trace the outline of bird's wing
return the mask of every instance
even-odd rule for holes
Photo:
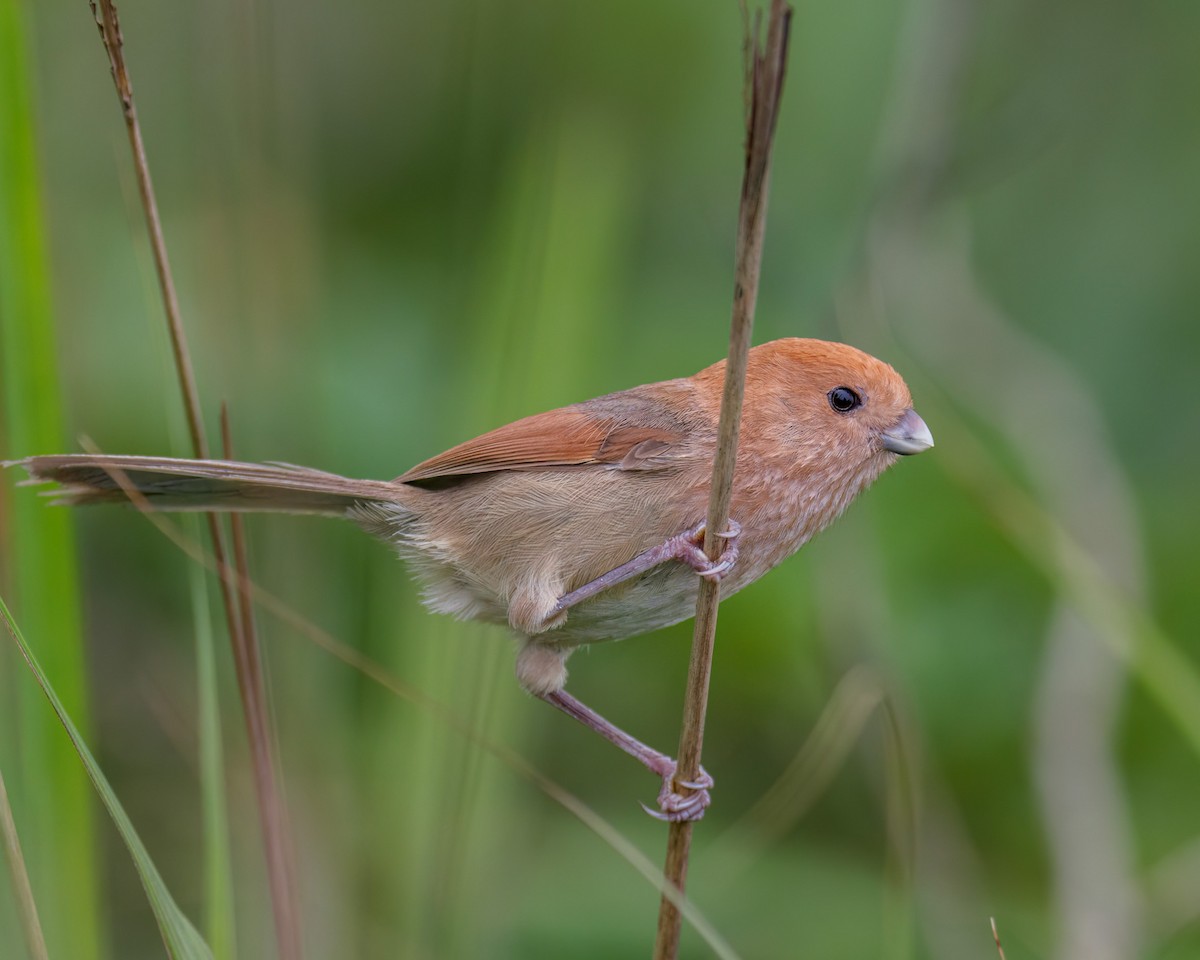
[[[669,465],[683,453],[682,432],[670,422],[646,422],[633,410],[625,409],[619,412],[595,409],[596,400],[585,404],[553,410],[522,419],[460,444],[415,466],[396,479],[400,482],[422,482],[509,470],[534,470],[548,467],[598,465],[625,470],[647,470]]]

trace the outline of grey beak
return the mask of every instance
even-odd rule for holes
[[[883,445],[886,450],[902,455],[918,454],[934,446],[934,441],[929,429],[921,417],[912,409],[908,409],[899,421],[892,428],[882,433]]]

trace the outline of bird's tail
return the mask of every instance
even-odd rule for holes
[[[26,468],[30,478],[26,483],[56,482],[60,487],[50,492],[56,503],[75,505],[143,500],[147,507],[158,510],[275,512],[344,515],[349,507],[366,502],[399,502],[405,498],[406,486],[393,482],[352,479],[316,470],[283,464],[256,464],[217,460],[196,460],[150,457],[77,454],[32,457],[2,464]]]

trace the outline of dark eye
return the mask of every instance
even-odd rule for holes
[[[861,397],[852,389],[842,385],[831,390],[827,395],[830,405],[835,412],[846,413],[860,406],[862,402]]]

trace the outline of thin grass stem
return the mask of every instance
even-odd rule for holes
[[[0,773],[0,828],[12,885],[28,952],[34,960],[48,960],[49,956],[18,835],[2,773]]]
[[[768,19],[765,49],[756,35],[746,43],[753,56],[749,72],[750,88],[745,165],[740,204],[735,257],[735,279],[731,331],[705,535],[705,552],[715,561],[723,544],[720,535],[728,523],[744,388],[761,267],[767,205],[770,157],[785,73],[791,8],[781,0],[773,0]],[[719,582],[705,578],[700,586],[686,689],[677,770],[678,780],[695,782],[700,776],[700,763],[720,593]],[[664,875],[667,887],[684,891],[693,824],[684,820],[670,825]],[[666,896],[661,900],[654,955],[657,960],[673,960],[677,955],[682,918],[673,899]]]
[[[248,614],[236,603],[233,574],[219,578],[249,742],[270,888],[277,945],[280,956],[288,960],[302,957],[302,937],[295,903],[294,884],[287,853],[286,820],[276,782],[273,727],[265,705],[258,648],[253,634],[245,629]],[[124,42],[114,1],[89,0],[109,62],[124,117],[163,304],[192,447],[196,458],[207,459],[209,455],[196,383],[137,112],[124,53]],[[208,514],[207,521],[219,569],[228,571],[224,542],[216,515]]]

